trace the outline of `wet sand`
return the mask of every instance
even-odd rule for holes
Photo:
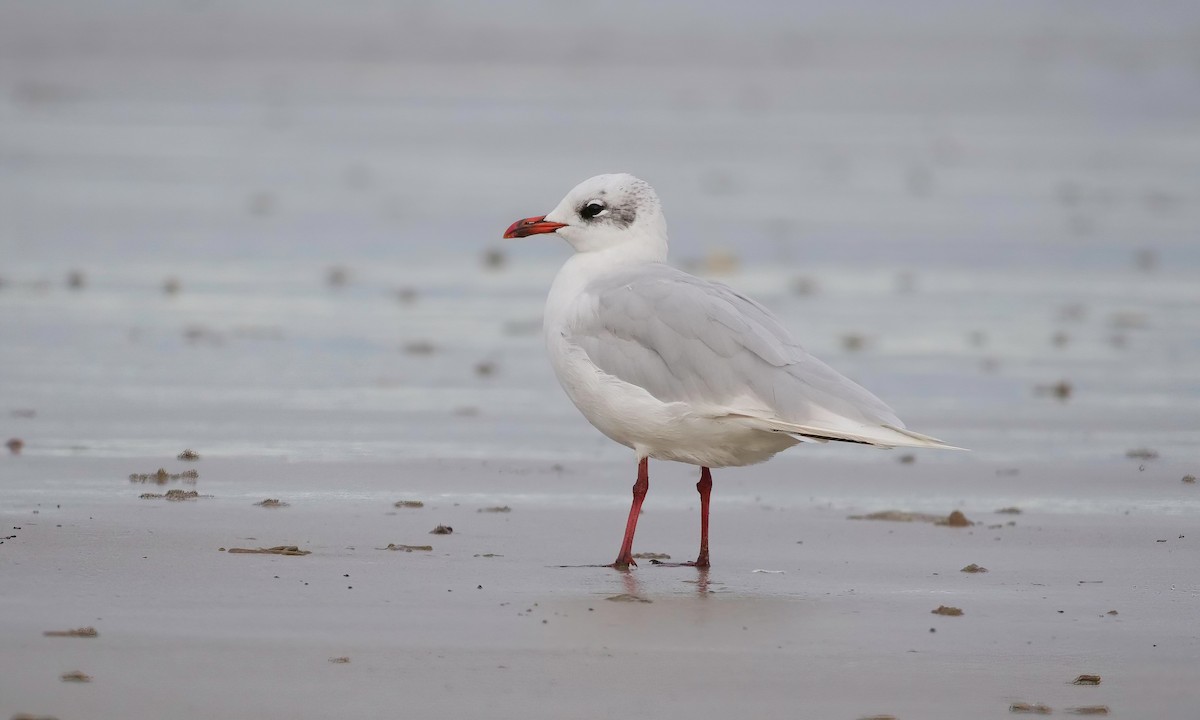
[[[0,3],[0,699],[0,717],[111,718],[902,718],[1013,718],[1010,707],[1109,708],[1112,718],[1195,718],[1200,507],[1200,426],[1200,105],[1193,8],[1182,2],[1152,13],[1119,1],[1015,10],[1007,4],[676,4],[654,9],[630,2],[551,12],[548,4],[364,4],[353,11],[313,0],[251,5],[235,1],[118,3]],[[711,571],[644,565],[628,573],[589,566],[615,557],[633,483],[633,459],[585,423],[556,386],[539,338],[542,301],[566,249],[551,243],[500,244],[498,235],[514,219],[546,211],[574,181],[605,171],[633,171],[655,184],[669,213],[674,262],[729,283],[769,306],[812,352],[884,398],[912,428],[972,449],[972,453],[892,452],[833,446],[796,448],[764,466],[715,472]],[[694,468],[656,463],[635,550],[690,560],[699,540]],[[971,526],[936,525],[957,510]]]
[[[1190,684],[1200,643],[1194,624],[1197,497],[1169,468],[1091,467],[1062,483],[1063,467],[1034,465],[998,488],[992,468],[879,466],[792,459],[716,475],[711,571],[643,565],[628,572],[572,565],[608,562],[619,540],[628,467],[614,463],[491,463],[472,461],[326,463],[231,458],[201,461],[198,485],[213,498],[185,503],[140,500],[125,471],[157,461],[9,457],[3,463],[10,503],[0,515],[7,532],[0,626],[0,713],[33,712],[62,717],[306,717],[419,715],[530,718],[637,716],[716,717],[737,713],[807,717],[1007,717],[1011,702],[1043,703],[1055,709],[1106,704],[1115,717],[1187,717],[1196,699]],[[654,475],[636,549],[687,559],[695,550],[698,514],[687,468],[660,465]],[[889,508],[931,510],[960,509],[975,525],[961,529],[925,523],[851,520],[850,515]],[[285,545],[312,551],[308,556],[232,555],[219,548]],[[43,637],[43,630],[95,626],[96,638]],[[64,687],[58,675],[77,668],[94,678],[84,687]],[[269,510],[253,504],[265,496],[283,498],[291,506]],[[1070,684],[1081,673],[1102,676],[1096,688]],[[432,551],[393,552],[387,544],[432,545]],[[942,604],[964,609],[961,618],[931,614]],[[394,508],[401,497],[423,499],[423,508]],[[454,527],[451,535],[428,534],[437,523]],[[508,513],[479,512],[499,502],[512,508]],[[1018,515],[994,512],[1014,504],[1028,508]],[[962,573],[970,562],[989,572]]]

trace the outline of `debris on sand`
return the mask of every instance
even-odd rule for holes
[[[186,461],[196,461],[200,459],[199,454],[190,449],[186,449],[177,456],[177,460]]]
[[[507,257],[504,251],[498,248],[493,247],[485,250],[482,257],[482,263],[485,268],[491,270],[498,270],[504,267],[507,261]]]
[[[6,442],[6,446],[12,455],[20,455],[25,443],[22,439],[13,437]]]
[[[87,683],[92,681],[93,677],[77,670],[63,673],[60,677],[63,682],[74,682]]]
[[[1181,481],[1186,484],[1194,484],[1197,482],[1197,478],[1193,475],[1189,474],[1182,477]]]
[[[332,266],[327,269],[326,276],[326,284],[332,288],[339,288],[343,287],[349,283],[351,278],[351,272],[347,267],[341,266]]]
[[[436,348],[431,342],[422,340],[406,342],[403,347],[403,353],[410,355],[427,356],[436,353]]]
[[[1117,610],[1114,609],[1107,612],[1106,615],[1113,616],[1115,616],[1119,614]]]
[[[1048,706],[1041,704],[1032,704],[1020,702],[1015,702],[1010,705],[1009,711],[1012,713],[1037,714],[1046,715],[1052,714],[1053,710]]]
[[[430,534],[441,535],[448,535],[453,533],[453,528],[449,526],[439,525],[429,532]]]
[[[138,482],[142,483],[153,482],[160,485],[165,484],[170,481],[176,481],[180,480],[193,483],[200,477],[197,470],[188,470],[181,473],[169,473],[163,468],[159,468],[155,473],[136,473],[128,475],[130,482]]]
[[[971,563],[961,569],[961,572],[970,573],[987,573],[988,569],[977,564]]]
[[[856,520],[868,520],[898,522],[924,522],[942,526],[955,527],[966,527],[974,525],[961,511],[953,511],[948,516],[893,510],[887,510],[861,515],[850,515],[847,519]]]
[[[274,498],[267,498],[253,505],[266,508],[278,508],[291,506],[290,504]]]
[[[51,637],[66,637],[89,638],[93,638],[98,636],[98,631],[93,627],[84,627],[62,631],[44,631],[42,636]]]
[[[202,496],[196,491],[186,491],[179,489],[171,489],[164,494],[156,493],[144,493],[139,496],[139,499],[164,499],[170,501],[184,501],[198,499],[202,497],[212,497],[210,496]]]
[[[934,524],[943,525],[951,527],[967,527],[973,525],[961,511],[956,510],[951,512],[949,516],[943,521],[939,521]]]
[[[482,513],[508,513],[512,511],[512,508],[508,506],[492,506],[479,509],[477,512]]]
[[[394,503],[394,507],[401,508],[420,508],[424,507],[424,502],[417,500],[401,500]]]
[[[1148,460],[1158,459],[1159,455],[1158,451],[1148,448],[1134,448],[1136,449],[1131,449],[1126,452],[1126,457],[1131,459]]]
[[[887,510],[861,515],[854,515],[848,516],[848,519],[855,520],[868,520],[902,522],[925,522],[934,523],[945,518],[940,516],[922,513],[915,513],[896,510]]]
[[[796,277],[791,282],[789,286],[793,294],[800,296],[808,296],[816,294],[818,290],[818,284],[812,278],[804,277]]]
[[[1101,684],[1101,676],[1088,674],[1083,674],[1074,679],[1071,684],[1076,685],[1085,685],[1092,686]]]
[[[941,605],[930,613],[946,616],[952,616],[954,617],[961,616],[965,613],[960,608],[942,605]]]
[[[249,548],[228,548],[227,553],[248,554],[270,554],[292,556],[302,556],[311,554],[311,551],[301,550],[296,546],[276,546],[269,548],[259,548],[255,549]]]
[[[660,560],[667,560],[672,559],[670,555],[665,553],[645,552],[640,552],[632,555],[633,558],[637,559]]]
[[[328,662],[335,664],[345,664],[350,663],[350,658],[347,656],[342,656],[340,657],[335,657],[329,658]]]
[[[1059,381],[1059,382],[1047,385],[1037,385],[1034,389],[1036,395],[1043,396],[1050,396],[1063,401],[1067,400],[1073,394],[1073,387],[1070,382],[1063,380]]]
[[[379,548],[377,549],[385,550],[411,552],[418,551],[430,552],[434,549],[431,545],[410,545],[389,543],[385,548]]]
[[[633,603],[651,603],[651,600],[629,593],[621,593],[621,594],[610,596],[605,598],[607,601]]]
[[[866,344],[866,339],[862,335],[851,333],[842,336],[841,341],[842,348],[848,352],[856,352],[862,350]]]
[[[1109,715],[1109,707],[1102,705],[1096,705],[1094,706],[1085,706],[1070,708],[1066,709],[1066,713],[1077,715]]]
[[[1013,506],[1001,508],[996,510],[995,513],[1000,514],[1010,514],[1015,515],[1020,514],[1023,512],[1019,507]]]

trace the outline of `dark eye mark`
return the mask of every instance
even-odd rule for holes
[[[582,207],[579,211],[580,216],[585,219],[589,220],[594,218],[604,211],[606,207],[603,203],[596,201],[590,201]]]

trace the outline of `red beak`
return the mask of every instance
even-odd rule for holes
[[[538,234],[551,233],[563,227],[567,224],[545,221],[545,216],[537,216],[523,219],[513,223],[504,233],[503,238],[521,238]]]

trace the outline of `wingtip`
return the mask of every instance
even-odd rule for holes
[[[927,447],[938,449],[954,450],[970,452],[970,449],[951,445],[937,438],[892,425],[884,424],[883,427],[919,441]]]

